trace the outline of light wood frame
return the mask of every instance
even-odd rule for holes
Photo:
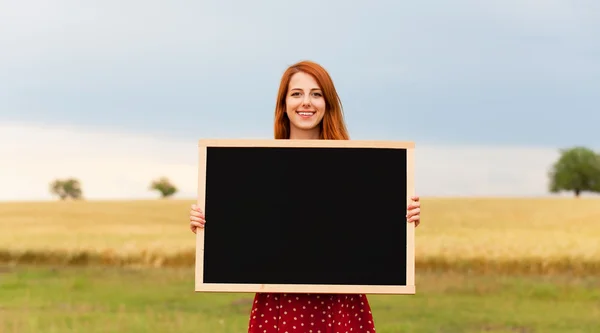
[[[241,292],[264,293],[332,293],[367,294],[412,294],[416,293],[415,284],[415,228],[414,223],[407,223],[406,279],[406,286],[356,285],[323,285],[255,284],[203,283],[204,234],[204,229],[197,229],[196,237],[195,292]],[[407,175],[407,205],[411,203],[411,198],[414,194],[414,152],[415,146],[414,142],[404,141],[377,141],[355,140],[291,140],[269,139],[204,139],[199,141],[198,148],[199,165],[198,170],[198,191],[197,204],[205,212],[205,195],[207,152],[207,147],[311,147],[334,148],[386,148],[405,149],[407,153],[407,163],[406,167]]]

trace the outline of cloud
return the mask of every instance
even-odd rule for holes
[[[395,138],[397,133],[419,140],[428,140],[558,146],[578,144],[600,145],[595,124],[600,122],[596,90],[600,83],[598,2],[547,0],[439,1],[415,2],[381,1],[348,4],[340,0],[303,3],[308,13],[291,2],[260,0],[246,3],[210,2],[105,1],[84,5],[71,0],[0,1],[0,121],[36,121],[55,125],[74,124],[152,133],[159,131],[193,139],[199,130],[252,136],[258,127],[271,128],[273,104],[280,76],[287,65],[304,58],[321,62],[333,75],[354,132]],[[301,31],[297,23],[307,19],[318,24],[303,24]],[[240,125],[231,125],[234,116]]]
[[[325,3],[310,0],[309,11],[297,10],[296,4],[266,0],[245,3],[211,2],[104,1],[85,5],[70,0],[0,1],[0,121],[25,121],[26,125],[0,125],[0,181],[8,184],[0,199],[48,199],[47,184],[56,177],[75,176],[83,180],[88,198],[154,197],[147,189],[150,180],[163,174],[174,180],[181,189],[180,197],[196,195],[196,136],[271,136],[273,107],[279,77],[286,66],[300,59],[314,59],[329,69],[341,94],[353,138],[417,140],[417,190],[424,195],[541,195],[546,193],[546,171],[557,156],[556,149],[577,144],[599,146],[596,88],[600,78],[598,31],[600,6],[598,1],[523,0],[399,2],[387,1],[356,3],[350,6],[340,0]],[[507,146],[466,145],[459,142],[503,143]],[[157,138],[155,133],[170,133],[170,138]],[[297,25],[307,19],[318,24]],[[547,148],[527,147],[536,143]],[[52,126],[31,125],[32,121]]]
[[[547,171],[559,155],[558,150],[546,148],[528,147],[519,147],[463,145],[446,146],[440,145],[430,145],[422,146],[418,145],[415,151],[416,175],[415,181],[418,192],[434,196],[541,196],[547,194]]]
[[[77,177],[82,181],[85,196],[89,199],[110,199],[155,198],[158,194],[147,190],[151,180],[160,176],[168,176],[180,189],[179,198],[194,198],[197,190],[197,140],[184,141],[147,135],[93,131],[74,127],[49,127],[6,123],[0,126],[0,181],[3,185],[0,200],[46,200],[53,199],[48,190],[48,185],[53,179],[61,177]],[[445,146],[416,144],[416,192],[423,196],[519,196],[542,195],[546,193],[546,170],[557,157],[557,150],[542,148],[478,146]]]
[[[0,147],[0,180],[5,189],[0,195],[0,200],[43,200],[51,198],[48,188],[49,183],[56,178],[75,177],[81,180],[86,198],[93,199],[104,199],[147,198],[156,197],[157,193],[147,190],[151,180],[161,176],[168,176],[180,189],[179,196],[190,197],[195,196],[197,176],[196,142],[179,142],[175,140],[164,140],[150,136],[115,133],[92,132],[74,128],[51,128],[23,125],[0,125],[0,140],[6,143]]]

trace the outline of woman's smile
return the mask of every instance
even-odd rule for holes
[[[296,111],[296,113],[302,117],[302,118],[307,119],[313,116],[316,112],[317,111]]]

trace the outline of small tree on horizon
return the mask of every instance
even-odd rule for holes
[[[65,200],[70,198],[76,200],[82,199],[83,197],[80,181],[74,178],[63,179],[57,179],[50,183],[50,192],[53,194],[58,196],[61,200]]]
[[[158,179],[153,181],[150,187],[150,190],[155,190],[160,192],[162,199],[167,198],[175,194],[178,190],[175,185],[172,184],[169,179],[165,177],[162,177]]]
[[[593,192],[600,193],[600,156],[590,149],[583,147],[572,147],[574,148],[560,150],[561,156],[553,165],[548,174],[550,180],[549,191],[552,193],[557,193],[563,191],[570,191],[574,192],[575,197],[579,197],[582,192]]]

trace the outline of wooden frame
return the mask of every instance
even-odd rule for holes
[[[195,292],[240,292],[263,293],[268,292],[295,293],[321,293],[386,294],[415,294],[415,258],[414,223],[406,223],[406,285],[355,285],[307,284],[229,283],[205,283],[203,277],[204,272],[205,234],[205,229],[197,229],[196,239]],[[283,148],[306,147],[329,148],[389,148],[406,150],[406,190],[407,206],[410,202],[410,197],[414,195],[414,142],[374,141],[344,140],[275,140],[263,139],[259,140],[253,139],[208,139],[199,141],[198,146],[198,192],[197,203],[200,208],[208,214],[205,209],[207,170],[207,149],[211,147],[276,147]]]

